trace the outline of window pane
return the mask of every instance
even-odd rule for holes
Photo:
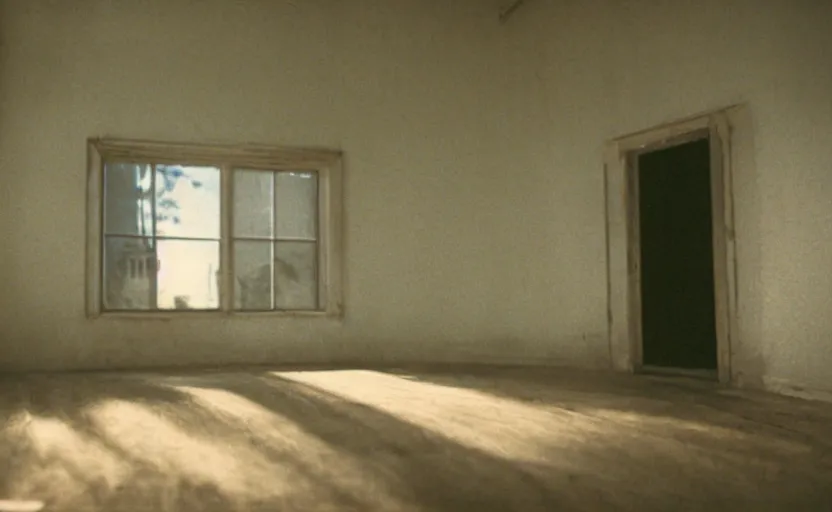
[[[239,310],[260,311],[273,309],[272,264],[273,259],[272,255],[273,243],[269,241],[236,241],[234,245],[234,266],[235,286],[234,297],[235,309]]]
[[[158,309],[215,309],[219,307],[219,242],[209,241],[182,241],[158,240]]]
[[[151,174],[149,165],[139,164],[107,163],[105,167],[104,176],[104,229],[107,234],[152,236]]]
[[[316,240],[317,224],[317,173],[287,172],[278,172],[275,177],[277,238],[288,238],[310,240]]]
[[[314,310],[318,309],[317,298],[317,244],[306,242],[277,242],[275,253],[275,277],[277,290],[276,303],[278,309],[295,310]]]
[[[156,220],[157,236],[220,239],[220,169],[215,167],[200,167],[157,165],[155,174],[156,184]]]
[[[156,261],[151,239],[115,237],[105,237],[103,263],[104,272],[103,279],[103,308],[109,310],[147,310],[153,308],[152,291],[153,293],[154,268],[146,264]]]
[[[273,172],[237,170],[234,173],[234,235],[238,237],[263,238],[273,238],[274,205],[273,190]]]

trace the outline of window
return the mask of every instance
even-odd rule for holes
[[[191,145],[96,139],[89,141],[88,309],[90,314],[165,314],[174,312],[340,314],[340,235],[341,157],[339,151],[241,146]]]

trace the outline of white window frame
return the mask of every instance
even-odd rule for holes
[[[309,148],[294,148],[259,145],[204,144],[148,141],[110,138],[92,138],[87,141],[88,169],[87,173],[86,310],[88,318],[110,317],[131,318],[177,318],[247,316],[288,316],[341,317],[343,313],[342,283],[343,277],[343,226],[342,222],[343,156],[340,150]],[[103,259],[104,195],[103,190],[104,164],[109,161],[128,161],[175,165],[214,166],[221,170],[220,309],[209,311],[158,310],[142,311],[107,311],[103,306]],[[308,171],[318,173],[318,285],[319,309],[312,311],[294,311],[282,310],[250,312],[233,310],[234,285],[232,240],[233,204],[233,169],[253,169],[267,171]]]

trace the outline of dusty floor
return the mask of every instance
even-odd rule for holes
[[[0,461],[0,506],[61,511],[380,511],[781,510],[832,510],[832,405],[720,389],[705,382],[547,370],[491,369],[453,371],[286,371],[208,372],[184,374],[91,374],[10,376],[0,379]]]

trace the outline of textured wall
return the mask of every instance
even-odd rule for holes
[[[827,134],[832,133],[832,35],[828,28],[832,15],[832,3],[811,1],[747,0],[689,2],[541,0],[527,3],[508,24],[520,47],[515,57],[523,62],[536,61],[525,92],[547,107],[537,117],[539,123],[548,123],[531,154],[547,154],[518,196],[526,197],[522,205],[555,222],[548,229],[558,235],[545,238],[552,268],[568,268],[579,247],[586,251],[584,261],[599,270],[603,200],[601,174],[603,141],[704,111],[741,103],[749,106],[751,133],[738,134],[742,152],[752,155],[753,171],[734,175],[738,265],[739,337],[734,344],[734,370],[741,381],[784,391],[806,388],[815,392],[832,392],[832,314],[832,275],[829,270],[832,259],[832,149]],[[576,288],[585,274],[570,280]],[[538,186],[541,180],[561,186]]]
[[[166,364],[348,360],[535,361],[597,366],[608,364],[602,154],[605,140],[706,110],[743,102],[749,105],[754,172],[735,175],[740,337],[735,344],[737,371],[744,381],[785,389],[831,390],[832,278],[827,270],[832,262],[832,148],[826,135],[832,131],[832,47],[827,27],[832,4],[807,0],[709,0],[701,2],[537,0],[526,2],[505,25],[497,24],[495,2],[419,0],[206,1],[0,0],[0,337],[0,366],[19,368],[135,366]],[[346,205],[346,319],[338,322],[307,319],[86,320],[84,316],[84,140],[95,135],[175,140],[278,143],[342,148],[347,156]]]
[[[506,75],[502,61],[510,52],[493,2],[400,0],[209,1],[0,0],[2,55],[0,65],[0,228],[2,235],[0,279],[0,366],[14,368],[109,367],[226,362],[270,362],[344,360],[515,360],[605,364],[603,312],[603,256],[598,242],[572,250],[582,268],[555,272],[556,265],[538,251],[581,242],[586,235],[552,244],[542,241],[556,234],[518,194],[528,185],[532,161],[514,156],[528,151],[528,121],[508,100],[525,78]],[[313,319],[86,320],[84,314],[85,139],[92,135],[165,140],[247,142],[327,146],[346,151],[346,318],[341,322]],[[589,300],[574,282],[595,273]],[[599,231],[600,211],[589,213]]]

